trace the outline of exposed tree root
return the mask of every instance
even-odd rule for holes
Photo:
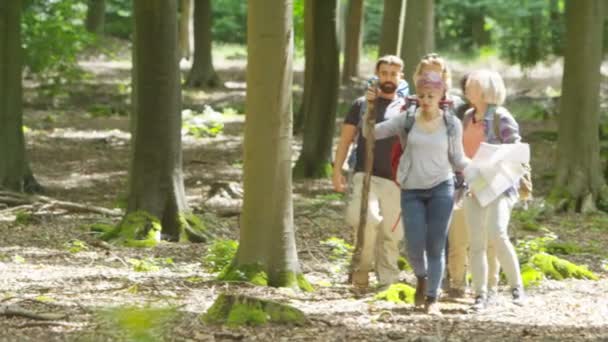
[[[10,207],[18,206],[24,209],[29,209],[33,211],[37,211],[41,209],[49,210],[52,209],[60,209],[75,212],[88,212],[100,214],[108,216],[118,216],[122,215],[121,210],[115,209],[111,209],[90,205],[58,200],[47,196],[29,195],[14,192],[4,191],[0,191],[0,203],[4,203]],[[13,211],[17,208],[9,208],[0,211],[0,214],[5,214]]]

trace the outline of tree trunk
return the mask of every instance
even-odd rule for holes
[[[212,9],[211,0],[195,0],[194,7],[194,36],[195,42],[193,65],[185,85],[192,87],[203,88],[208,87],[216,87],[220,85],[220,80],[214,68],[212,60]]]
[[[401,48],[401,56],[404,61],[404,71],[405,77],[409,84],[411,91],[415,86],[412,81],[412,77],[416,67],[421,58],[426,54],[432,52],[434,48],[434,0],[417,0],[406,2],[407,9]]]
[[[267,275],[268,285],[275,286],[297,287],[301,275],[295,242],[293,218],[291,163],[292,149],[292,95],[293,35],[292,2],[283,0],[250,1],[248,9],[248,36],[247,40],[248,54],[247,72],[246,119],[244,142],[244,189],[243,212],[241,218],[240,243],[234,263],[230,266],[237,269],[255,267]]]
[[[191,36],[193,21],[192,9],[193,5],[193,0],[180,0],[179,32],[179,43],[180,57],[184,59],[189,60],[191,56],[192,48],[192,41]]]
[[[558,129],[558,170],[553,195],[561,199],[563,205],[578,212],[594,209],[598,194],[604,182],[601,170],[599,136],[599,119],[600,68],[602,56],[602,47],[603,19],[602,0],[566,0],[566,47],[564,51],[564,69],[562,85],[562,93]]]
[[[359,74],[359,68],[360,52],[362,48],[363,7],[363,0],[350,0],[348,6],[347,22],[344,55],[344,61],[342,75],[342,83],[346,84],[350,83],[353,77],[357,77]]]
[[[105,0],[89,0],[88,3],[87,15],[85,25],[87,31],[100,35],[102,35],[104,31],[105,17],[105,6],[106,8]]]
[[[304,122],[303,143],[302,150],[293,172],[296,177],[314,178],[327,177],[331,172],[330,162],[332,141],[334,133],[339,81],[339,62],[335,28],[336,0],[309,0],[311,4],[312,33],[304,38],[313,40],[310,56],[311,61],[310,86],[306,91]]]
[[[397,55],[399,54],[399,40],[401,29],[403,0],[384,0],[384,6],[380,40],[379,45],[379,56],[383,56],[388,54]]]
[[[485,28],[485,17],[482,11],[471,14],[468,21],[471,26],[471,35],[473,42],[477,48],[488,45],[490,42],[490,37],[489,32]]]
[[[6,189],[17,192],[37,192],[41,190],[32,173],[26,156],[22,120],[22,62],[21,33],[21,0],[0,2],[0,157],[0,188]]]
[[[305,59],[304,82],[302,101],[299,110],[296,112],[294,120],[294,134],[300,134],[303,128],[307,111],[308,113],[307,105],[310,104],[311,98],[310,99],[313,75],[314,43],[313,37],[314,33],[314,20],[313,16],[314,0],[304,0],[304,46]]]
[[[188,212],[183,181],[181,147],[181,94],[177,37],[177,14],[176,1],[168,0],[134,0],[134,11],[136,38],[134,46],[135,52],[136,100],[135,131],[129,185],[129,194],[127,214],[139,211],[144,211],[159,219],[162,226],[162,232],[172,240],[184,239],[189,228],[183,221],[183,215]]]

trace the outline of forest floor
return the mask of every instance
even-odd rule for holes
[[[551,341],[608,340],[608,215],[545,214],[539,209],[552,181],[556,134],[545,87],[560,84],[553,65],[534,70],[521,83],[522,75],[509,66],[479,63],[475,65],[454,62],[457,75],[467,68],[491,65],[506,73],[511,93],[521,94],[511,105],[522,110],[535,109],[522,114],[524,136],[532,145],[535,183],[539,197],[530,211],[515,214],[511,233],[522,242],[552,232],[558,240],[572,247],[563,258],[586,265],[600,276],[600,280],[547,280],[528,290],[529,299],[523,308],[511,303],[504,283],[497,305],[479,314],[467,311],[473,299],[440,302],[443,317],[430,317],[408,305],[374,300],[374,293],[355,298],[346,282],[345,264],[335,260],[329,247],[320,242],[334,236],[352,242],[352,232],[343,221],[344,200],[334,194],[329,179],[294,182],[296,241],[303,272],[316,291],[304,294],[287,289],[255,287],[244,283],[221,283],[200,263],[210,244],[164,243],[152,249],[101,246],[89,229],[92,222],[116,223],[121,218],[48,207],[22,207],[26,215],[0,208],[0,309],[14,305],[32,312],[56,314],[55,319],[44,321],[18,316],[0,316],[0,341],[104,341],[125,340],[139,328],[150,326],[149,334],[131,338],[144,341],[311,341]],[[29,128],[26,138],[33,170],[50,198],[114,209],[125,198],[129,161],[128,106],[129,58],[91,55],[81,61],[81,66],[91,76],[53,95],[30,80],[25,82],[25,125]],[[218,136],[198,138],[186,134],[183,143],[185,183],[189,204],[218,238],[238,240],[238,211],[224,212],[211,205],[210,190],[220,183],[241,185],[242,179],[242,138],[244,115],[224,115],[224,129]],[[302,326],[229,327],[205,324],[199,319],[219,294],[236,292],[286,302],[305,312],[310,322]],[[184,91],[184,108],[200,111],[207,102],[220,111],[228,107],[242,113],[244,100],[244,54],[236,52],[219,56],[215,63],[227,87],[213,92]],[[411,271],[400,274],[406,282],[413,282]],[[355,92],[343,91],[345,104]],[[548,108],[548,120],[541,120],[544,107]],[[296,138],[293,149],[297,152],[301,142]]]

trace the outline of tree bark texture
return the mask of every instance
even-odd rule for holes
[[[141,210],[152,214],[161,221],[163,233],[175,240],[179,238],[183,228],[179,218],[180,214],[188,211],[183,184],[181,148],[181,92],[178,59],[176,0],[134,0],[134,10],[136,31],[135,50],[135,70],[136,101],[135,108],[137,112],[135,116],[136,121],[131,164],[129,197],[127,213]]]
[[[558,167],[555,188],[559,194],[569,199],[569,208],[579,211],[591,209],[604,182],[601,170],[599,135],[598,131],[599,121],[600,68],[602,56],[603,11],[603,0],[566,0],[566,47],[564,53],[564,68],[558,128]]]
[[[291,163],[292,149],[292,123],[293,35],[292,2],[287,0],[250,1],[248,11],[248,35],[247,42],[248,50],[247,73],[246,120],[244,142],[244,196],[241,220],[240,242],[235,261],[235,267],[245,267],[258,264],[268,275],[268,284],[272,286],[297,286],[290,277],[300,273],[295,242],[293,216]]]
[[[180,0],[179,32],[179,41],[180,57],[187,60],[191,59],[192,51],[192,39],[191,34],[193,30],[193,15],[192,11],[193,5],[193,0]]]
[[[404,76],[410,85],[412,91],[415,86],[412,82],[412,77],[416,67],[422,56],[433,51],[434,47],[434,0],[417,0],[405,2],[407,7],[401,49],[401,56],[404,61]]]
[[[195,0],[194,5],[194,57],[191,71],[186,82],[186,86],[199,88],[212,87],[216,87],[220,85],[220,80],[213,66],[212,53],[212,7],[211,0]]]
[[[89,0],[88,3],[87,15],[85,25],[87,31],[100,35],[102,35],[104,31],[105,19],[105,13],[106,7],[105,0]]]
[[[384,0],[383,18],[382,20],[381,33],[379,45],[379,56],[383,56],[388,54],[399,55],[399,41],[401,30],[402,12],[403,0]]]
[[[24,179],[29,168],[26,161],[22,117],[22,64],[21,31],[20,21],[21,17],[21,1],[0,1],[0,188],[7,189],[18,192],[24,191]]]
[[[363,0],[349,0],[347,16],[346,37],[345,41],[344,58],[342,77],[342,84],[349,84],[353,78],[359,76],[359,66],[360,54],[362,47],[363,8]]]
[[[306,72],[306,76],[310,76],[310,80],[306,80],[304,107],[303,145],[301,153],[295,167],[294,173],[297,177],[316,178],[328,176],[331,169],[330,164],[331,149],[335,126],[339,80],[339,59],[335,28],[336,0],[309,0],[311,6],[306,8],[311,13],[305,17],[313,22],[310,33],[304,38],[311,41],[307,46],[307,59],[310,58],[310,64],[305,66],[311,70]]]

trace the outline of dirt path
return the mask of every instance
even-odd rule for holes
[[[449,341],[608,340],[608,289],[607,272],[601,268],[602,257],[590,255],[577,256],[602,276],[600,281],[546,281],[532,290],[526,307],[514,306],[504,293],[498,298],[499,305],[479,315],[466,312],[472,300],[440,303],[445,316],[437,318],[421,314],[410,306],[374,301],[372,294],[356,299],[345,282],[344,270],[329,259],[329,250],[319,243],[333,235],[350,241],[351,233],[342,220],[343,202],[328,196],[332,192],[329,180],[296,182],[294,197],[298,248],[304,272],[316,289],[315,293],[304,294],[285,289],[258,288],[243,284],[219,283],[200,266],[207,245],[164,244],[152,250],[98,247],[88,228],[88,224],[101,221],[116,222],[95,214],[53,213],[40,212],[18,224],[13,216],[0,217],[0,305],[16,305],[35,312],[60,314],[65,317],[46,322],[19,317],[0,316],[0,341],[101,341],[120,340],[128,323],[116,323],[125,314],[120,308],[126,305],[175,308],[166,318],[159,314],[150,318],[167,341],[255,340],[260,341],[410,341]],[[112,208],[125,193],[128,159],[128,120],[124,117],[86,117],[83,113],[100,100],[114,108],[126,107],[127,94],[116,95],[115,86],[128,80],[128,70],[119,65],[114,68],[90,68],[91,72],[107,77],[108,83],[82,85],[57,105],[48,107],[48,99],[36,97],[36,90],[30,88],[25,121],[32,130],[27,137],[35,172],[51,197]],[[213,231],[223,238],[238,239],[238,216],[221,217],[203,206],[205,197],[214,182],[240,182],[242,178],[241,159],[243,117],[229,117],[223,134],[215,138],[184,138],[184,169],[188,199],[195,211],[204,217]],[[220,292],[238,292],[287,302],[306,312],[312,323],[302,327],[274,326],[230,329],[202,324],[198,316],[207,310]],[[238,89],[208,94],[186,93],[186,106],[196,107],[203,101],[223,98],[242,99],[243,91]],[[606,232],[602,229],[571,236],[578,242],[587,243]],[[567,237],[573,229],[562,228],[558,218],[550,228]],[[412,274],[402,272],[402,279],[412,281]]]

